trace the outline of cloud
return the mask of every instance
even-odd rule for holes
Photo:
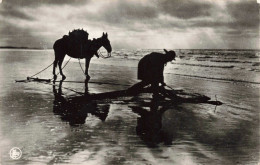
[[[255,28],[259,26],[259,7],[257,3],[256,5],[256,1],[252,0],[244,0],[244,1],[237,2],[239,1],[229,2],[227,5],[227,9],[233,20],[230,24],[231,27],[236,28]]]
[[[156,48],[164,47],[193,48],[219,48],[230,44],[230,48],[237,48],[244,44],[246,48],[259,47],[257,44],[249,45],[242,41],[248,41],[248,43],[255,43],[258,36],[258,26],[259,21],[257,4],[252,0],[233,0],[227,1],[221,0],[217,1],[207,0],[111,0],[89,0],[85,1],[79,0],[66,0],[62,1],[56,0],[7,0],[9,1],[2,1],[6,4],[0,6],[0,32],[2,40],[0,44],[14,44],[23,46],[32,45],[36,47],[43,43],[51,47],[54,41],[59,38],[68,33],[68,31],[77,28],[85,28],[90,34],[90,38],[99,37],[103,31],[108,32],[111,43],[115,43],[116,47],[133,48]],[[23,37],[26,42],[22,42]]]
[[[25,13],[18,8],[16,8],[12,6],[4,6],[6,7],[0,6],[0,15],[1,15],[9,19],[15,18],[24,19],[33,20],[33,17],[29,15],[26,13]]]
[[[210,16],[210,9],[212,8],[212,4],[207,1],[200,0],[202,1],[194,0],[158,0],[157,3],[161,12],[171,15],[171,16],[183,19],[189,19],[197,17],[208,16]]]
[[[158,17],[159,12],[156,7],[156,6],[146,4],[141,1],[131,0],[123,0],[117,1],[119,0],[115,0],[113,1],[94,1],[84,8],[86,10],[80,10],[79,12],[73,13],[72,14],[73,17],[77,17],[81,19],[91,20],[97,22],[97,21],[101,21],[111,25],[117,25],[121,26],[123,24],[131,24],[135,22],[142,22],[146,20],[150,20],[155,18]]]
[[[151,5],[142,3],[137,1],[136,2],[132,1],[117,1],[119,2],[115,4],[110,7],[107,7],[105,12],[103,14],[108,17],[105,18],[111,19],[112,17],[116,17],[124,19],[130,19],[139,20],[156,18],[158,15],[159,10],[156,10],[156,7]]]
[[[10,5],[22,7],[25,6],[32,6],[30,7],[45,5],[75,5],[77,6],[82,5],[88,2],[88,0],[3,0],[2,4],[5,5]]]

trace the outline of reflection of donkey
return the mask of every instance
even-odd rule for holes
[[[99,50],[102,46],[107,50],[108,54],[110,54],[112,50],[108,37],[107,33],[103,33],[102,37],[95,39],[91,40],[87,40],[82,44],[74,46],[75,45],[69,45],[71,44],[70,40],[68,36],[66,36],[56,41],[53,46],[55,54],[55,57],[53,69],[54,80],[58,79],[57,78],[57,76],[55,73],[55,69],[57,65],[58,64],[61,76],[62,75],[62,80],[66,79],[65,75],[63,74],[61,66],[63,61],[66,54],[73,58],[85,58],[85,73],[87,81],[91,78],[88,74],[88,70],[90,61],[93,56],[95,55],[99,56],[97,54],[98,48]]]
[[[110,105],[108,104],[98,104],[97,102],[91,101],[86,101],[86,99],[78,99],[78,97],[73,97],[67,98],[63,96],[62,91],[62,81],[60,81],[59,87],[57,91],[56,86],[57,85],[53,84],[53,92],[54,96],[53,107],[53,111],[55,115],[59,115],[62,120],[69,123],[72,126],[77,126],[85,123],[86,118],[90,115],[89,114],[93,115],[99,118],[100,120],[105,121],[106,118],[108,114]],[[83,98],[85,98],[84,95]]]

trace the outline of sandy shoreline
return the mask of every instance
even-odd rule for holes
[[[79,105],[73,105],[65,111],[59,111],[69,106],[60,104],[67,99],[76,96],[74,92],[64,89],[62,97],[56,98],[53,86],[37,83],[14,83],[14,79],[23,79],[27,76],[31,75],[53,61],[40,56],[29,58],[25,55],[16,60],[6,56],[1,56],[1,109],[0,113],[1,139],[1,161],[7,164],[45,164],[49,163],[70,164],[130,164],[134,163],[145,164],[157,164],[161,163],[168,164],[222,164],[253,164],[258,161],[259,149],[259,88],[238,84],[227,83],[182,77],[170,74],[165,74],[165,82],[174,88],[206,95],[214,99],[216,94],[218,100],[223,101],[224,105],[217,107],[205,104],[182,104],[173,106],[159,105],[158,109],[162,110],[163,114],[144,112],[151,109],[151,96],[146,94],[134,97],[127,97],[116,100],[106,100],[95,102],[89,102]],[[90,64],[90,71],[91,81],[115,83],[123,85],[114,85],[89,83],[89,93],[97,93],[110,91],[123,90],[137,82],[135,62],[129,66],[116,66],[110,61],[111,65],[94,62]],[[77,62],[71,62],[64,70],[68,81],[84,81],[84,76]],[[13,145],[22,148],[24,154],[22,159],[18,161],[10,160],[8,153]],[[70,83],[63,83],[63,87],[72,88],[80,92],[84,92],[84,84]],[[51,69],[38,76],[45,78],[52,77]],[[76,119],[84,122],[77,126],[71,125],[71,121]],[[83,115],[83,119],[78,118]],[[149,137],[153,137],[154,141]]]

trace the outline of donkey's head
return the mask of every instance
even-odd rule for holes
[[[111,48],[110,42],[108,38],[108,34],[103,32],[103,34],[101,38],[102,39],[101,42],[102,40],[102,45],[107,51],[110,57],[112,55],[110,55],[112,51],[112,46]]]

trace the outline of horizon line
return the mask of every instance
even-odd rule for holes
[[[176,50],[260,50],[260,48],[251,49],[249,48],[146,48],[143,50],[150,50],[148,49],[157,50],[169,49]],[[27,49],[44,50],[49,50],[54,48],[47,48],[33,47],[17,46],[0,46],[0,49]],[[134,48],[116,48],[116,50],[125,49],[135,50],[136,49],[140,49],[142,48],[138,48],[132,49]]]

